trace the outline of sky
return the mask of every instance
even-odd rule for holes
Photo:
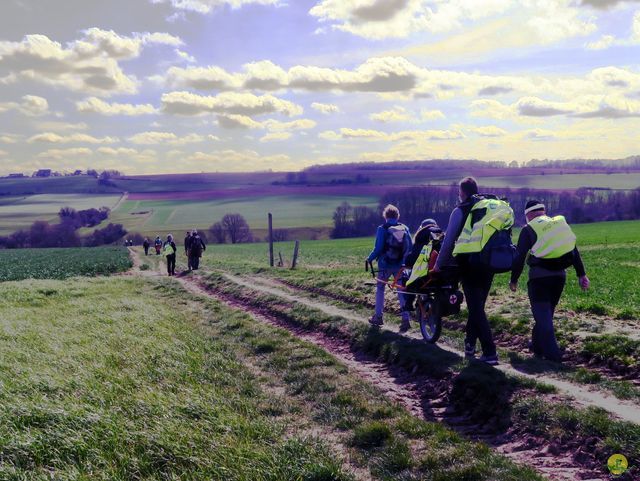
[[[0,6],[0,174],[49,168],[60,171],[116,169],[128,174],[302,169],[310,165],[347,162],[466,158],[523,162],[536,158],[620,158],[640,154],[640,0],[4,0]]]

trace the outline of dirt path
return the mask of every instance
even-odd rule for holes
[[[559,392],[574,399],[579,404],[583,406],[596,406],[604,409],[623,420],[640,424],[640,408],[635,404],[623,401],[596,391],[592,391],[578,385],[543,374],[530,374],[522,372],[509,365],[501,364],[496,368],[507,374],[531,379],[554,386]],[[274,281],[259,277],[244,278],[224,273],[225,278],[239,285],[265,293],[279,297],[288,301],[298,303],[321,311],[329,315],[342,317],[346,319],[367,323],[367,319],[352,312],[298,295],[281,287]],[[462,357],[464,353],[444,343],[438,343],[440,348]],[[421,335],[416,331],[405,334],[416,339],[421,339]]]
[[[486,434],[482,427],[472,423],[458,413],[452,412],[446,398],[448,392],[440,386],[443,380],[436,380],[414,374],[379,361],[367,355],[354,351],[346,340],[336,338],[319,331],[310,331],[293,325],[282,319],[250,307],[239,300],[208,289],[199,276],[176,276],[175,280],[189,292],[199,297],[214,298],[230,307],[246,312],[259,321],[288,330],[298,338],[317,345],[330,353],[360,377],[374,385],[390,399],[407,409],[412,415],[432,421],[445,423],[467,438],[484,442],[499,452],[520,464],[531,466],[552,481],[573,481],[582,480],[603,481],[607,478],[599,476],[591,470],[577,466],[570,452],[552,453],[544,442],[530,439],[526,436],[513,436]],[[299,303],[331,315],[358,321],[367,322],[362,317],[337,307],[306,299],[273,286],[227,274],[226,278],[230,281],[257,291],[273,295],[292,303]],[[141,262],[136,252],[132,250],[134,266],[133,274],[154,277],[164,276],[161,263],[156,270],[140,270]],[[581,404],[594,405],[592,394],[587,392]],[[561,391],[575,388],[567,383],[557,387]],[[459,354],[455,349],[439,345],[449,351]],[[509,374],[522,374],[508,367]]]

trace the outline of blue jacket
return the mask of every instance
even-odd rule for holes
[[[404,255],[402,261],[391,262],[384,256],[386,241],[386,230],[383,224],[377,228],[375,244],[373,251],[370,254],[368,258],[370,263],[377,259],[379,269],[396,269],[402,266],[406,257],[410,253],[412,246],[412,241],[409,229],[405,226],[407,234],[404,239]],[[394,219],[390,219],[388,222],[389,225],[397,225],[398,221]]]

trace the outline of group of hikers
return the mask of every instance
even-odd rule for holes
[[[524,209],[527,225],[521,230],[516,247],[511,244],[511,229],[514,223],[513,211],[507,202],[494,196],[479,193],[476,179],[467,176],[459,184],[459,204],[452,210],[446,232],[441,231],[435,219],[425,219],[413,239],[408,228],[399,222],[400,212],[394,205],[388,205],[383,212],[385,223],[378,227],[374,248],[367,259],[368,265],[377,260],[378,266],[375,311],[369,322],[377,327],[383,325],[384,294],[390,278],[394,278],[393,286],[397,286],[402,319],[400,332],[409,330],[415,295],[419,290],[408,286],[432,283],[445,279],[449,282],[461,282],[468,309],[465,342],[465,357],[472,360],[476,355],[476,343],[480,342],[482,353],[478,360],[491,365],[499,364],[491,328],[485,310],[487,299],[496,273],[511,271],[509,287],[515,293],[526,261],[529,266],[528,295],[535,324],[532,334],[531,348],[535,356],[556,362],[562,362],[562,352],[557,343],[553,322],[554,313],[566,283],[566,268],[573,266],[577,274],[580,287],[586,291],[590,284],[576,244],[576,237],[563,216],[550,217],[543,202],[530,200]]]
[[[187,231],[184,241],[184,248],[187,259],[188,269],[190,271],[199,269],[200,260],[206,248],[206,244],[203,238],[199,235],[198,230],[194,229],[191,231]],[[167,271],[169,276],[175,276],[177,254],[178,250],[173,235],[169,234],[164,242],[159,235],[154,240],[155,255],[165,255],[167,263]],[[144,238],[143,245],[145,256],[149,256],[149,251],[151,247],[151,243],[148,238]]]

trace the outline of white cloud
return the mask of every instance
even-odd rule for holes
[[[207,140],[208,138],[202,135],[193,133],[182,136],[179,136],[171,132],[148,131],[135,134],[127,139],[129,142],[140,145],[151,145],[164,144],[176,146],[203,142]],[[209,140],[213,140],[211,137]]]
[[[41,116],[49,113],[49,105],[46,99],[38,96],[30,95],[24,95],[20,103],[12,102],[0,103],[0,113],[11,111],[17,111],[27,116]]]
[[[169,114],[190,116],[211,113],[244,115],[245,116],[272,113],[279,113],[289,116],[299,115],[303,113],[302,107],[291,102],[269,95],[258,96],[248,93],[224,92],[214,96],[203,96],[184,91],[179,91],[162,94],[162,108],[164,112]]]
[[[615,43],[615,37],[611,35],[602,35],[597,41],[589,42],[584,47],[589,50],[603,50],[608,48]]]
[[[227,5],[235,9],[241,8],[242,6],[251,4],[262,5],[270,5],[275,6],[280,5],[280,0],[150,0],[151,3],[170,3],[177,11],[187,11],[202,14],[208,14],[217,8]]]
[[[0,157],[4,157],[9,155],[7,151],[1,150],[0,151]]]
[[[288,122],[282,122],[270,119],[263,122],[263,126],[268,130],[272,132],[282,132],[298,130],[307,130],[315,128],[317,124],[314,120],[308,119],[299,119]]]
[[[640,43],[640,10],[634,14],[632,26],[632,30],[631,41],[635,42],[636,43]]]
[[[208,67],[189,67],[185,68],[177,67],[171,67],[168,71],[166,77],[166,82],[170,87],[177,88],[191,88],[201,90],[232,90],[241,87],[242,81],[237,75],[230,74],[220,67],[214,66]]]
[[[410,140],[454,140],[464,138],[463,134],[457,131],[447,130],[402,131],[390,133],[369,129],[361,129],[341,128],[339,134],[329,131],[321,133],[320,137],[327,140],[348,139],[359,139],[377,141],[385,141],[390,142]]]
[[[116,103],[108,103],[96,97],[91,97],[76,103],[76,107],[79,112],[86,113],[95,113],[108,116],[120,115],[133,116],[153,114],[157,113],[157,109],[150,104],[140,104],[136,105],[132,104]]]
[[[226,115],[218,115],[217,120],[220,127],[227,129],[263,129],[263,124],[254,120],[248,116],[240,115],[228,114]]]
[[[509,133],[505,130],[496,126],[484,126],[482,127],[478,127],[471,130],[483,137],[498,137],[506,135]]]
[[[117,93],[136,93],[138,80],[125,74],[119,64],[119,60],[137,58],[145,45],[166,45],[175,46],[183,44],[180,39],[165,33],[134,33],[132,37],[121,36],[112,31],[91,28],[83,32],[83,37],[64,46],[44,35],[26,35],[20,42],[0,41],[0,78],[4,72],[4,83],[15,83],[25,80],[42,83],[77,91],[88,92],[97,95],[109,95]]]
[[[372,120],[384,123],[399,122],[404,122],[412,120],[412,117],[403,106],[397,106],[392,109],[372,114],[368,117]]]
[[[455,0],[434,2],[430,0],[322,0],[310,10],[310,14],[332,28],[373,40],[379,40],[391,38],[405,38],[420,32],[445,33],[471,27],[488,19],[507,12],[514,18],[518,28],[536,43],[547,43],[578,35],[585,35],[596,29],[589,15],[567,0],[528,0],[524,2],[509,0]],[[497,35],[493,40],[499,45]]]
[[[311,104],[311,108],[321,113],[326,115],[340,112],[340,108],[336,105],[314,102]]]
[[[71,157],[87,157],[92,156],[93,153],[91,149],[85,148],[71,148],[67,149],[51,149],[43,152],[37,155],[38,158],[42,158],[58,160],[62,160]]]
[[[260,142],[282,141],[287,140],[292,137],[292,133],[290,132],[273,132],[265,135],[261,138],[260,137]]]
[[[7,144],[15,144],[19,142],[22,138],[22,136],[17,134],[0,134],[0,143]]]
[[[74,123],[58,121],[39,121],[34,124],[36,129],[40,131],[51,132],[63,132],[84,130],[88,130],[88,125],[83,122]]]
[[[29,143],[52,143],[56,144],[77,143],[100,144],[108,144],[115,143],[120,140],[116,137],[108,137],[98,138],[88,134],[78,133],[66,135],[61,135],[51,132],[33,135],[28,140]]]
[[[424,121],[428,121],[435,120],[444,119],[445,117],[444,113],[439,110],[422,110],[421,113],[421,119]]]

